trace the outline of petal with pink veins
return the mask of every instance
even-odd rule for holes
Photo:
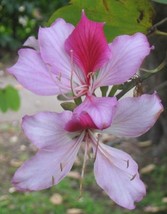
[[[8,72],[14,75],[18,81],[19,82],[26,88],[31,91],[39,95],[50,95],[59,94],[60,92],[59,85],[58,87],[57,80],[58,82],[56,75],[52,74],[49,72],[49,68],[45,65],[41,58],[40,53],[32,49],[28,48],[24,49],[19,50],[19,57],[17,63],[13,66],[9,68],[8,67]],[[61,91],[69,91],[68,87],[67,85],[67,89]],[[66,84],[65,82],[64,85]]]
[[[66,52],[64,46],[65,41],[74,29],[74,26],[70,24],[65,22],[63,19],[59,18],[49,27],[41,28],[40,27],[38,37],[41,55],[45,63],[49,64],[51,66],[52,72],[53,72],[69,79],[71,76],[71,68],[72,70],[70,57]]]
[[[71,49],[73,51],[74,61],[85,73],[86,77],[90,72],[93,72],[100,68],[108,59],[109,52],[110,52],[103,30],[104,23],[100,23],[89,20],[86,16],[84,12],[82,12],[82,16],[80,21],[74,30],[71,34],[66,41],[65,45],[66,51],[70,54]]]
[[[71,115],[69,112],[59,113],[61,114],[51,113],[40,113],[34,116],[30,117],[26,116],[23,122],[23,127],[26,134],[32,141],[36,145],[40,148],[36,155],[29,160],[24,163],[16,172],[13,178],[12,183],[18,190],[23,191],[36,191],[48,188],[56,184],[62,180],[67,174],[71,169],[76,157],[78,151],[84,137],[84,134],[74,138],[67,134],[67,133],[64,129],[65,124]]]
[[[72,116],[72,112],[68,111],[64,111],[63,113],[43,112],[37,114],[33,116],[23,116],[22,127],[24,131],[24,132],[29,139],[36,147],[41,148],[48,148],[50,149],[58,146],[58,144],[62,144],[62,142],[66,142],[69,138],[68,139],[67,133],[64,129],[67,122],[68,121],[70,120]],[[59,142],[55,143],[56,139],[59,139]]]
[[[109,46],[111,51],[111,55],[109,61],[103,66],[99,72],[98,76],[94,83],[94,87],[96,88],[100,86],[104,86],[120,84],[123,83],[133,76],[138,70],[140,67],[145,57],[150,53],[150,49],[148,41],[145,35],[141,33],[137,33],[131,36],[127,35],[117,36]]]
[[[112,134],[116,136],[123,137],[137,137],[143,134],[149,130],[154,124],[157,120],[160,114],[163,110],[163,107],[160,100],[158,96],[157,96],[155,92],[153,95],[143,95],[140,97],[128,97],[118,101],[117,109],[116,110],[114,115],[113,116],[113,120],[111,125],[108,129],[104,130],[105,133]]]
[[[140,201],[144,197],[146,193],[145,186],[140,179],[138,172],[138,167],[135,161],[131,157],[131,156],[124,152],[119,150],[100,143],[97,150],[95,146],[93,146],[95,154],[96,151],[96,157],[94,165],[94,172],[97,183],[109,196],[109,197],[119,205],[130,210],[135,208],[134,202]]]
[[[109,127],[111,124],[114,112],[115,112],[117,104],[117,101],[115,97],[103,97],[87,96],[83,103],[74,110],[74,118],[75,116],[77,117],[84,112],[88,113],[88,114],[91,118],[93,122],[97,128],[101,130]],[[91,127],[94,128],[96,128],[95,127]]]

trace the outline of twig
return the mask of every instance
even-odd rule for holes
[[[155,32],[156,30],[157,32],[157,27],[165,23],[166,21],[167,23],[167,17],[163,19],[159,22],[153,25],[149,30],[147,34],[147,36]],[[161,32],[164,33],[166,32]]]
[[[116,95],[117,99],[119,99],[123,96],[130,90],[135,86],[137,81],[142,82],[150,77],[154,75],[158,72],[163,70],[163,68],[167,65],[167,61],[166,60],[167,56],[166,56],[162,63],[156,68],[152,70],[148,70],[143,68],[139,70],[141,71],[145,71],[146,73],[141,77],[136,78],[131,80],[130,82],[127,82],[123,85],[122,86],[123,88],[121,92]]]

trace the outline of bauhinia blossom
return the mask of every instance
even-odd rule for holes
[[[31,37],[24,43],[25,47],[19,50],[19,58],[16,64],[7,70],[14,75],[21,84],[26,88],[39,95],[47,95],[62,94],[73,91],[74,97],[77,97],[88,94],[88,95],[93,94],[94,90],[99,87],[104,86],[121,84],[125,82],[137,72],[143,60],[150,53],[150,48],[146,36],[141,33],[137,33],[131,36],[127,35],[118,36],[108,45],[103,30],[104,23],[100,23],[89,20],[83,11],[81,19],[77,26],[75,28],[72,24],[66,23],[63,19],[59,18],[49,27],[40,28],[38,34],[38,39]]]
[[[88,152],[93,148],[94,158],[94,174],[98,185],[108,194],[111,199],[121,206],[131,210],[135,208],[134,202],[140,201],[146,193],[145,186],[140,179],[138,171],[138,166],[131,156],[124,152],[106,145],[102,143],[99,134],[106,133],[111,134],[116,136],[135,137],[139,136],[147,131],[156,121],[163,108],[157,95],[144,95],[134,98],[125,98],[118,101],[114,98],[103,97],[99,98],[92,96],[87,96],[83,103],[76,108],[73,112],[67,111],[60,113],[45,112],[39,113],[34,116],[24,116],[22,126],[25,133],[35,146],[39,149],[36,155],[22,165],[16,172],[13,179],[13,183],[16,189],[23,191],[36,191],[48,188],[58,183],[65,177],[72,167],[81,144],[85,145],[85,162],[88,157]]]

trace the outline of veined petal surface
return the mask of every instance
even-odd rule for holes
[[[86,76],[91,72],[93,72],[100,68],[108,59],[109,51],[110,53],[109,48],[103,31],[103,27],[104,23],[100,23],[89,20],[86,16],[84,12],[83,11],[82,16],[80,21],[66,41],[65,45],[66,49],[69,54],[70,54],[71,49],[73,51],[74,61],[84,72]]]
[[[111,55],[109,60],[100,70],[97,78],[94,83],[94,88],[96,88],[100,86],[115,85],[123,83],[133,76],[138,70],[140,67],[145,57],[150,53],[150,49],[148,41],[145,35],[141,33],[137,33],[131,36],[127,35],[125,35],[119,36],[115,38],[111,44],[109,46],[111,51]]]
[[[84,133],[74,138],[65,131],[64,128],[65,124],[71,115],[70,112],[65,112],[58,114],[54,113],[44,112],[45,113],[40,113],[34,116],[25,116],[23,123],[23,127],[26,134],[38,148],[40,148],[36,155],[29,160],[24,163],[16,172],[14,176],[12,181],[17,190],[24,191],[36,191],[48,188],[56,184],[62,180],[67,174],[71,169],[76,157],[78,151],[84,137]]]
[[[143,198],[146,193],[145,187],[142,181],[140,180],[138,172],[138,167],[135,161],[131,157],[131,156],[124,152],[119,150],[100,143],[97,150],[95,146],[93,146],[94,150],[94,153],[96,153],[96,157],[94,165],[94,172],[97,183],[109,196],[109,197],[119,205],[130,210],[135,208],[134,202],[138,202]]]
[[[74,26],[70,24],[65,22],[63,19],[59,18],[49,27],[41,28],[40,27],[38,37],[41,55],[45,63],[49,64],[51,67],[53,73],[59,74],[63,77],[65,77],[70,80],[71,74],[71,69],[72,69],[70,56],[66,53],[64,45],[65,41],[74,29]]]
[[[19,50],[19,57],[17,63],[13,66],[9,68],[8,67],[8,72],[14,75],[16,78],[24,87],[33,92],[40,95],[50,95],[59,94],[60,92],[59,88],[54,79],[56,80],[56,75],[50,73],[48,68],[41,58],[40,53],[32,49],[28,48],[24,49]]]
[[[146,95],[146,94],[139,97],[128,97],[118,101],[118,103],[116,111],[114,115],[113,116],[113,120],[111,126],[107,129],[103,131],[106,132],[106,133],[121,137],[137,137],[143,134],[149,130],[154,124],[162,111],[163,111],[163,107],[160,100],[158,96],[157,96],[155,92],[153,95]]]
[[[41,148],[46,148],[53,149],[63,142],[69,141],[69,137],[67,136],[67,132],[64,130],[66,123],[70,120],[72,116],[72,112],[68,111],[64,111],[63,113],[43,112],[41,112],[33,116],[24,116],[22,123],[22,127],[26,135],[33,144],[40,149]],[[59,140],[56,144],[57,139],[59,139]]]

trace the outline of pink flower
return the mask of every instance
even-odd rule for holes
[[[107,43],[103,30],[104,23],[100,23],[89,20],[83,11],[81,20],[76,27],[66,22],[62,19],[57,19],[50,27],[40,28],[37,41],[34,37],[30,37],[24,44],[26,46],[19,51],[19,58],[16,64],[12,67],[8,69],[9,73],[13,74],[24,87],[40,95],[50,95],[66,93],[72,90],[76,98],[77,97],[87,94],[89,95],[93,93],[95,89],[99,87],[124,83],[126,81],[136,73],[145,57],[149,54],[150,48],[146,36],[141,33],[137,33],[131,36],[127,35],[119,36],[112,41],[112,43],[108,44]]]
[[[24,116],[22,126],[25,133],[35,146],[39,149],[36,155],[22,165],[17,171],[14,176],[13,181],[14,186],[19,190],[24,191],[35,191],[47,188],[58,183],[65,177],[72,167],[81,144],[85,144],[85,159],[88,157],[87,154],[92,146],[95,159],[94,164],[94,172],[97,183],[109,196],[111,199],[121,206],[131,210],[135,208],[134,202],[140,201],[145,194],[145,187],[139,176],[138,167],[134,160],[127,153],[103,144],[100,139],[98,134],[107,133],[118,136],[131,137],[136,137],[146,132],[156,121],[163,108],[157,95],[144,95],[134,98],[127,98],[117,101],[116,98],[109,98],[107,97],[99,98],[92,96],[87,96],[84,102],[73,111],[75,112],[67,111],[60,113],[43,112],[33,116]]]

